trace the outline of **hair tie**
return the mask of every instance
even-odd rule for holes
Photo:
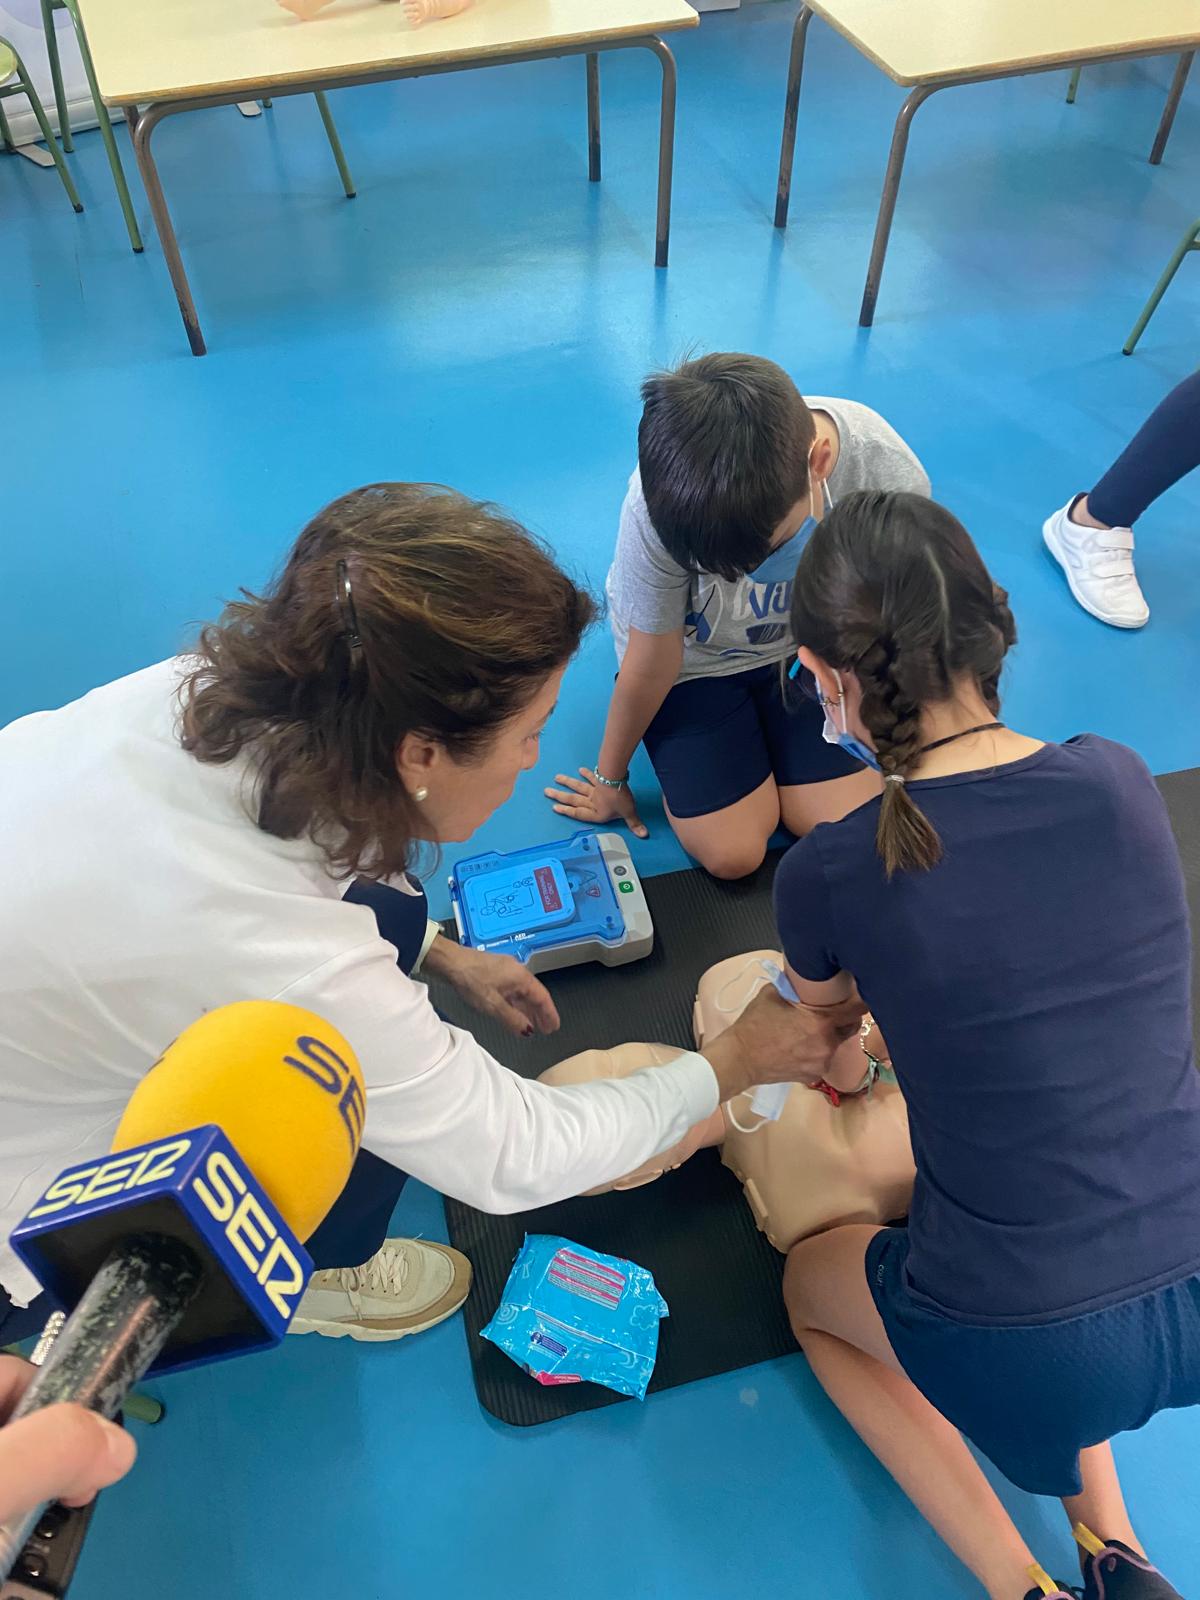
[[[906,783],[906,778],[898,774],[887,774],[884,779],[885,783],[893,783],[903,785]]]

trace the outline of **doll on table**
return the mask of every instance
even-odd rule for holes
[[[722,1161],[738,1177],[761,1230],[783,1254],[803,1238],[844,1223],[891,1223],[906,1214],[915,1176],[905,1104],[898,1088],[877,1070],[887,1051],[873,1023],[862,1038],[851,1038],[837,1049],[822,1089],[793,1085],[778,1120],[765,1121],[754,1112],[749,1094],[738,1097],[689,1130],[682,1141],[609,1187],[624,1189],[650,1183],[706,1146],[720,1146]],[[783,961],[777,952],[758,951],[717,963],[700,980],[694,1014],[695,1041],[701,1050],[730,1025]],[[565,1084],[626,1075],[676,1058],[679,1052],[663,1045],[631,1043],[608,1050],[591,1050],[547,1069],[542,1081]]]
[[[415,28],[430,20],[447,18],[466,10],[474,0],[400,0],[407,22]],[[278,4],[302,20],[312,20],[335,0],[277,0]]]

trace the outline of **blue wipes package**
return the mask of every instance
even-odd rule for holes
[[[659,1322],[669,1311],[649,1271],[625,1259],[600,1254],[556,1236],[528,1235],[516,1258],[497,1311],[481,1333],[544,1386],[588,1381],[643,1400],[657,1357]]]

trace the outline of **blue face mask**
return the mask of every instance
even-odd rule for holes
[[[855,758],[876,771],[882,771],[878,759],[874,751],[848,730],[845,706],[845,693],[839,676],[835,673],[838,689],[837,701],[829,700],[821,693],[820,686],[813,680],[816,696],[824,711],[824,721],[822,737],[826,743],[840,747]],[[789,670],[789,678],[795,680],[803,668],[798,658]],[[833,712],[835,707],[840,708],[843,726],[839,728]]]
[[[798,530],[769,551],[765,559],[746,575],[752,582],[762,584],[773,583],[789,583],[794,579],[799,558],[807,541],[811,536],[817,525],[816,519],[810,515],[804,521]]]
[[[764,560],[746,576],[753,582],[759,584],[776,583],[789,583],[794,580],[797,563],[805,545],[817,527],[817,518],[810,514],[796,531],[770,550]],[[810,481],[819,488],[822,508],[831,503],[825,483],[812,475],[810,460]]]

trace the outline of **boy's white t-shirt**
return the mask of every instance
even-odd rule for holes
[[[748,575],[733,581],[681,567],[666,550],[654,529],[645,501],[638,470],[634,470],[621,512],[616,552],[606,581],[608,609],[618,660],[623,660],[631,626],[646,634],[663,635],[684,628],[684,655],[678,681],[733,674],[781,661],[793,652],[789,623],[792,580],[755,582]],[[827,486],[833,503],[855,490],[872,489],[930,494],[930,481],[914,452],[881,415],[856,401],[806,395],[807,406],[831,417],[839,436],[839,454]]]
[[[68,1165],[106,1152],[130,1093],[164,1048],[202,1012],[239,999],[281,999],[311,1009],[342,1031],[360,1060],[367,1088],[366,1147],[416,1177],[483,1210],[502,1212],[542,1205],[611,1180],[669,1146],[717,1106],[717,1085],[710,1065],[695,1055],[625,1080],[551,1089],[506,1070],[468,1034],[439,1019],[423,984],[402,974],[368,907],[346,902],[311,841],[274,839],[252,821],[252,781],[245,763],[204,766],[179,746],[177,688],[186,662],[167,661],[98,689],[59,710],[31,715],[0,731],[0,1286],[20,1305],[39,1288],[8,1247],[8,1235],[53,1178]]]

